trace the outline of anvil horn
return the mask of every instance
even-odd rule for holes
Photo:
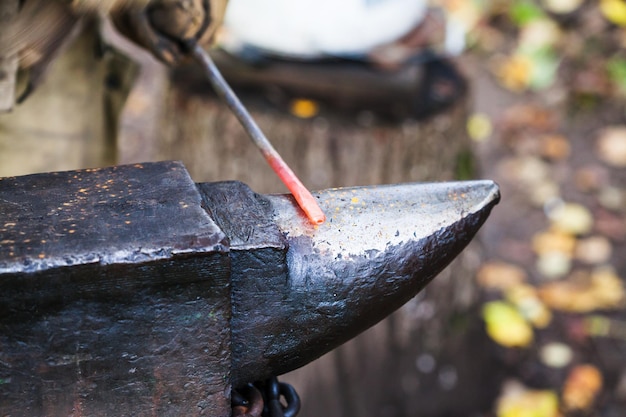
[[[290,371],[322,355],[378,321],[413,297],[468,244],[499,199],[498,186],[488,181],[347,188],[313,193],[328,218],[322,226],[311,225],[290,195],[258,195],[239,182],[195,184],[181,163],[162,162],[0,179],[0,415],[69,415],[78,410],[85,415],[203,415],[230,416],[229,387]]]
[[[264,213],[263,218],[270,219],[266,225],[257,229],[252,224],[242,232],[242,216],[236,216],[238,232],[233,232],[233,225],[221,224],[229,235],[245,235],[245,239],[231,241],[232,258],[240,264],[242,273],[232,274],[233,308],[232,328],[233,358],[232,378],[235,384],[281,374],[300,367],[338,346],[379,321],[413,297],[459,254],[477,232],[500,197],[497,185],[490,180],[446,183],[410,184],[332,189],[313,193],[329,219],[321,226],[314,225],[305,217],[292,197],[288,195],[255,196],[246,192],[232,193],[236,184],[212,186],[211,193],[213,201],[248,200],[251,208],[257,202],[256,213]],[[255,276],[259,261],[281,267],[261,278]],[[262,250],[256,235],[258,231],[269,244]],[[269,224],[278,226],[270,233],[274,238],[267,241]],[[247,251],[253,245],[257,251]]]

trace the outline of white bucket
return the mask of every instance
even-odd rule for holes
[[[229,0],[225,21],[228,42],[250,45],[274,54],[302,58],[309,58],[328,55],[361,55],[375,47],[396,40],[406,34],[422,20],[426,12],[427,0]]]

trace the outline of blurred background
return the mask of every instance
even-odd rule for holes
[[[323,1],[231,0],[225,26],[219,31],[213,57],[273,144],[309,188],[419,181],[489,178],[499,182],[503,197],[474,243],[422,293],[385,321],[323,358],[282,378],[295,386],[304,401],[301,416],[375,417],[487,417],[626,416],[626,316],[623,287],[626,276],[626,2],[619,0],[415,0]],[[166,159],[182,159],[196,182],[238,179],[262,193],[286,192],[232,115],[214,95],[199,68],[191,63],[168,68],[124,39],[107,23],[88,26],[47,69],[44,80],[28,99],[0,118],[0,176],[102,165]],[[100,55],[92,52],[103,38],[108,46]]]

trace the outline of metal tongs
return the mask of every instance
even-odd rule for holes
[[[241,123],[252,141],[259,149],[270,166],[293,195],[299,206],[313,224],[319,225],[325,221],[325,215],[312,195],[282,158],[258,126],[247,110],[225,80],[209,54],[198,44],[194,42],[190,45],[190,53],[202,66],[214,89],[222,98]]]

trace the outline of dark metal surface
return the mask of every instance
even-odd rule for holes
[[[230,414],[228,385],[230,368],[230,288],[227,240],[200,205],[200,196],[181,163],[160,163],[0,179],[0,414],[16,416],[56,415],[199,415],[226,416]]]
[[[108,264],[135,263],[194,252],[209,252],[226,249],[225,237],[200,205],[200,197],[184,166],[179,161],[155,164],[139,164],[100,169],[50,173],[0,179],[0,210],[2,217],[0,228],[0,272],[5,274],[12,272],[26,273],[79,264]]]
[[[281,374],[297,368],[333,349],[379,321],[413,297],[462,251],[478,230],[499,200],[498,187],[491,180],[455,183],[413,184],[335,189],[314,193],[329,220],[321,226],[314,226],[303,216],[290,196],[266,196],[273,209],[274,222],[286,240],[287,250],[284,270],[276,268],[272,274],[233,272],[231,278],[233,293],[233,380],[234,384]],[[282,254],[278,250],[273,261],[279,264]]]
[[[0,179],[0,413],[14,415],[230,415],[230,384],[238,387],[292,370],[311,361],[379,321],[416,294],[467,245],[499,199],[497,186],[489,181],[335,189],[313,193],[328,216],[326,224],[312,226],[291,196],[261,196],[237,181],[194,185],[181,163],[167,162]]]

